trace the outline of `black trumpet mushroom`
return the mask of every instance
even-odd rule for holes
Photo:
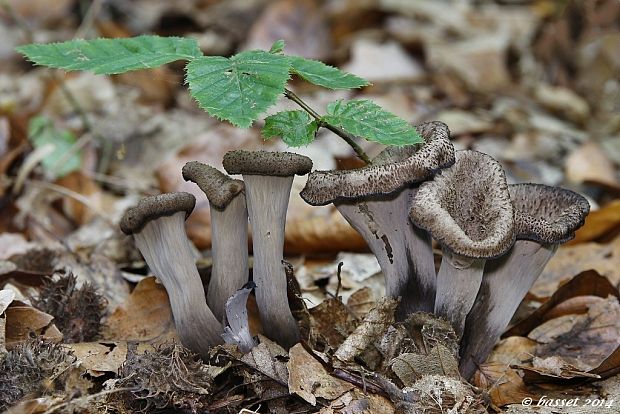
[[[461,344],[461,355],[460,370],[464,378],[471,378],[480,364],[484,362],[510,321],[522,300],[557,250],[559,245],[573,238],[576,230],[583,225],[585,218],[589,211],[589,204],[584,197],[569,190],[538,184],[518,184],[509,186],[510,195],[515,209],[515,226],[517,239],[513,247],[504,256],[486,262],[481,286],[475,304],[467,317],[464,334]]]
[[[405,319],[408,314],[417,311],[432,312],[434,307],[436,278],[430,234],[416,226],[408,219],[409,206],[418,190],[419,183],[432,177],[437,171],[454,163],[454,149],[449,139],[449,131],[446,125],[440,122],[429,122],[416,127],[423,139],[424,143],[400,147],[389,147],[379,154],[370,165],[359,169],[328,171],[315,171],[310,174],[306,185],[300,194],[307,203],[313,205],[324,205],[332,203],[349,223],[365,240],[378,261],[385,278],[386,296],[401,299],[397,312],[398,319]]]
[[[217,318],[222,321],[225,314],[225,306],[228,299],[246,284],[249,278],[248,259],[248,215],[244,191],[244,185],[242,181],[233,179],[220,171],[208,165],[193,161],[187,163],[183,168],[182,173],[185,180],[195,182],[205,194],[209,202],[211,217],[211,233],[213,266],[211,272],[211,277],[207,292],[207,303]]]
[[[265,335],[285,347],[291,347],[301,339],[299,329],[288,304],[286,274],[283,266],[284,232],[290,193],[294,176],[307,174],[312,169],[312,161],[307,157],[289,152],[243,151],[232,151],[224,155],[223,166],[229,174],[242,174],[245,185],[245,191],[250,222],[252,230],[253,260],[253,280],[256,284],[255,293],[260,316]]]
[[[169,296],[174,322],[182,344],[203,357],[207,357],[211,347],[224,342],[222,338],[223,328],[207,305],[201,279],[195,264],[191,245],[185,231],[184,223],[187,216],[192,212],[195,205],[195,197],[187,192],[163,194],[144,198],[134,207],[127,210],[121,220],[120,225],[122,231],[128,235],[133,235],[136,244],[147,264],[164,286]]]
[[[514,213],[503,169],[500,164],[488,155],[474,151],[457,151],[454,165],[439,172],[432,181],[427,181],[421,185],[411,205],[410,217],[413,222],[422,228],[427,230],[442,247],[443,256],[437,278],[437,291],[435,301],[434,313],[450,321],[457,335],[462,336],[466,317],[473,305],[481,283],[485,261],[502,255],[513,245],[515,239],[514,224]]]

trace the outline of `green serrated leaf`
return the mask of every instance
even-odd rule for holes
[[[295,56],[291,58],[292,71],[303,79],[316,85],[322,86],[331,89],[348,89],[359,88],[371,84],[367,80],[325,64],[319,61],[308,59],[301,57]]]
[[[46,172],[52,177],[62,177],[81,168],[81,155],[79,151],[76,151],[68,157],[67,155],[75,143],[76,139],[74,135],[69,131],[56,128],[53,124],[51,120],[43,116],[38,116],[31,119],[28,126],[28,136],[34,148],[38,148],[48,145],[54,146],[52,151],[41,161],[42,165]]]
[[[60,43],[40,44],[30,44],[15,48],[31,61],[37,64],[70,71],[77,70],[92,71],[98,74],[116,74],[134,70],[152,68],[178,60],[191,60],[202,55],[197,43],[193,38],[163,37],[147,35],[130,38],[101,39],[87,40],[74,40]]]
[[[317,121],[304,111],[298,110],[286,111],[279,112],[266,118],[262,133],[266,140],[275,137],[281,137],[284,142],[291,147],[298,147],[307,145],[313,141],[318,127]]]
[[[328,114],[322,117],[322,121],[339,127],[351,134],[372,141],[387,145],[409,145],[422,142],[421,138],[416,131],[408,122],[385,110],[373,102],[368,100],[354,100],[345,102],[341,100],[328,104],[327,111]]]
[[[283,39],[279,39],[274,42],[271,47],[269,51],[269,53],[276,54],[282,54],[286,44],[284,40]]]
[[[264,51],[255,50],[242,52],[230,58],[212,56],[196,58],[186,66],[186,81],[189,85],[191,95],[198,102],[199,106],[211,115],[228,121],[237,126],[245,128],[249,127],[258,116],[275,103],[280,95],[284,93],[284,88],[289,77],[290,59],[282,55],[275,55]]]

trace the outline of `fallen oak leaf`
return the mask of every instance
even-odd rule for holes
[[[511,365],[511,368],[522,370],[524,374],[522,378],[526,384],[547,383],[555,382],[557,380],[590,379],[601,379],[599,375],[586,372],[572,365],[558,356],[550,356],[552,357],[542,358],[535,357],[533,360],[533,366]]]
[[[607,278],[600,276],[595,270],[587,270],[579,274],[563,285],[553,294],[549,300],[544,303],[535,311],[525,319],[519,322],[505,332],[501,337],[516,336],[525,336],[535,328],[545,321],[545,315],[559,304],[569,299],[579,296],[596,296],[605,298],[610,294],[620,299],[620,294],[617,288],[611,284]]]
[[[587,313],[576,315],[566,315],[547,321],[530,332],[528,337],[538,342],[538,346],[535,353],[538,356],[560,356],[583,371],[588,371],[597,366],[613,352],[620,344],[620,304],[615,296],[610,296],[605,299],[599,298],[588,307]]]
[[[259,334],[260,343],[238,359],[242,363],[281,385],[287,387],[289,375],[287,366],[287,362],[289,358],[288,353],[278,344]]]
[[[290,349],[289,354],[289,360],[287,366],[289,374],[288,382],[289,392],[293,393],[298,395],[313,406],[317,405],[317,398],[321,398],[330,401],[335,400],[355,387],[352,384],[331,376],[321,363],[306,351],[301,344],[297,344]]]
[[[494,405],[500,407],[509,404],[521,403],[526,398],[536,399],[537,395],[530,392],[523,381],[522,377],[513,369],[508,364],[492,362],[482,364],[474,375],[473,380],[474,385],[483,389],[486,389]]]
[[[11,348],[30,339],[31,332],[53,342],[61,342],[63,337],[62,333],[60,333],[53,323],[54,317],[20,301],[14,301],[5,309],[6,321],[6,326],[5,330],[6,334],[5,342],[7,348]]]
[[[575,234],[575,238],[567,244],[576,244],[599,239],[605,237],[611,233],[616,233],[620,227],[620,199],[617,199],[607,204],[600,209],[592,212],[586,217],[585,224]]]
[[[119,342],[115,343],[109,342],[85,342],[64,345],[72,354],[76,358],[76,362],[90,375],[94,377],[99,377],[108,373],[112,373],[116,374],[121,366],[125,361],[127,357],[128,347],[126,342]]]
[[[140,281],[123,305],[117,307],[105,323],[102,336],[108,340],[117,341],[162,342],[173,339],[179,340],[175,329],[167,293],[163,285],[157,283],[155,277],[149,277]]]

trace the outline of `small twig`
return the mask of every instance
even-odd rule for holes
[[[103,2],[102,0],[93,0],[88,8],[80,25],[76,31],[73,39],[79,39],[84,37],[91,29],[97,16],[102,8]]]
[[[335,296],[337,300],[339,297],[339,293],[342,286],[342,284],[341,271],[344,264],[342,261],[338,263],[337,272],[337,282],[338,280],[337,287]]]
[[[114,223],[107,217],[105,213],[91,203],[91,201],[85,196],[67,188],[56,184],[46,182],[33,179],[27,179],[26,182],[33,185],[59,193],[75,200],[82,204],[91,210],[103,219],[106,223],[112,227],[115,227]]]
[[[22,30],[25,36],[26,43],[33,43],[33,32],[26,21],[15,11],[10,3],[6,0],[0,0],[0,8],[5,11],[9,18],[11,20]]]
[[[319,122],[319,126],[325,127],[343,139],[355,152],[359,158],[367,164],[371,164],[371,160],[361,147],[355,142],[355,137],[342,129],[323,121],[320,115],[310,107],[293,92],[286,88],[284,96],[297,104]]]
[[[382,395],[387,397],[388,393],[377,384],[373,382],[369,381],[364,377],[356,375],[342,369],[337,368],[333,370],[332,375],[335,377],[350,383],[364,390],[364,393],[370,392],[370,393]]]

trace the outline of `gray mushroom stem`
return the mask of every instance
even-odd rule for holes
[[[284,346],[289,347],[300,341],[298,326],[290,310],[287,297],[287,287],[285,271],[282,264],[283,256],[285,222],[293,176],[280,177],[272,176],[244,175],[249,216],[252,230],[254,264],[253,265],[253,279],[256,285],[255,294],[265,335]]]
[[[485,260],[481,259],[470,258],[453,253],[443,248],[442,260],[439,271],[437,275],[437,281],[434,313],[450,321],[457,335],[462,336],[465,324],[466,316],[472,307],[481,284],[485,262]]]
[[[460,371],[464,378],[470,378],[487,357],[514,315],[520,303],[557,250],[557,245],[540,244],[532,241],[524,240],[517,240],[510,252],[498,259],[487,263],[477,299],[467,318],[465,333],[462,340],[461,361]]]
[[[211,234],[213,263],[207,296],[207,302],[219,321],[224,318],[226,301],[230,297],[247,282],[249,277],[248,260],[248,234],[247,225],[248,217],[244,192],[244,185],[242,181],[233,179],[220,171],[208,165],[195,161],[190,161],[183,168],[182,173],[185,180],[195,182],[204,193],[209,201],[211,220]]]
[[[170,216],[158,218],[145,224],[139,232],[134,233],[135,242],[148,265],[164,286],[168,294],[176,328],[183,345],[203,356],[208,356],[210,347],[223,343],[221,335],[223,331],[222,325],[215,317],[206,304],[205,296],[200,277],[196,268],[191,246],[184,230],[185,211],[180,211]]]
[[[408,218],[408,208],[418,188],[407,188],[390,196],[380,196],[364,201],[360,200],[354,203],[345,201],[335,201],[334,205],[351,226],[365,239],[378,261],[384,275],[386,286],[386,296],[401,299],[397,312],[397,319],[402,320],[410,313],[418,311],[432,312],[435,299],[435,276],[434,261],[430,237],[428,233],[416,227]]]
[[[231,200],[227,207],[222,211],[210,205],[211,220],[213,267],[207,295],[207,302],[212,309],[218,320],[222,320],[227,299],[231,296],[247,282],[249,276],[248,261],[248,238],[247,223],[248,215],[245,197],[241,195]]]
[[[253,280],[256,284],[255,295],[264,332],[268,337],[285,347],[291,347],[300,340],[300,332],[289,306],[287,292],[287,282],[283,259],[285,225],[290,193],[294,175],[306,175],[312,169],[312,161],[307,157],[297,154],[285,152],[247,151],[231,151],[224,155],[223,166],[229,174],[242,174],[245,183],[247,207],[252,228],[253,258]]]

